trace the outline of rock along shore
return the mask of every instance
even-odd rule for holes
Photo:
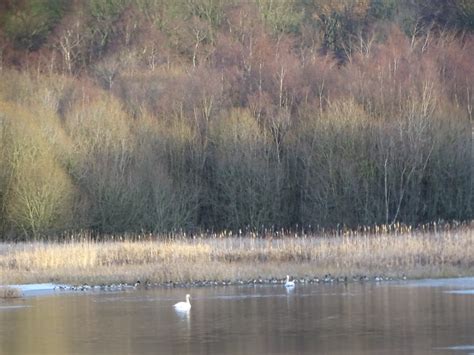
[[[273,278],[256,278],[244,280],[239,279],[235,280],[201,280],[185,282],[177,282],[173,281],[161,282],[153,282],[137,280],[134,284],[124,283],[119,283],[95,285],[81,284],[83,285],[56,285],[53,290],[70,291],[93,291],[97,290],[108,291],[126,290],[127,289],[164,288],[183,288],[206,287],[233,286],[271,285],[285,285],[286,278],[281,279]],[[389,277],[381,275],[375,276],[358,275],[351,277],[342,276],[338,278],[328,274],[321,277],[306,277],[294,278],[293,280],[297,285],[312,284],[334,284],[360,282],[382,282],[407,280],[406,275],[399,278]]]

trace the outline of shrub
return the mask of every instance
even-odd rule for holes
[[[46,137],[55,136],[54,131],[58,128],[52,124],[48,126],[55,117],[51,117],[48,112],[38,110],[34,115],[29,111],[15,105],[0,103],[0,110],[8,123],[6,131],[3,136],[3,144],[5,148],[3,164],[8,172],[4,194],[4,205],[8,226],[28,235],[38,236],[49,231],[62,229],[69,225],[71,216],[71,199],[74,193],[74,189],[69,177],[56,156],[52,144]],[[38,115],[41,119],[37,119]]]
[[[21,290],[11,287],[5,287],[1,286],[0,289],[0,299],[4,299],[19,298],[22,296]]]

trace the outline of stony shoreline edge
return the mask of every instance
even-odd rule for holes
[[[11,298],[20,298],[32,294],[50,294],[58,291],[71,292],[108,292],[129,291],[153,289],[192,288],[220,287],[233,286],[249,287],[256,286],[284,286],[286,278],[255,278],[243,280],[242,279],[230,280],[203,280],[183,282],[168,281],[164,282],[154,282],[137,280],[134,284],[128,283],[92,284],[85,283],[81,284],[57,284],[53,283],[37,284],[7,285],[0,285],[0,289],[7,289],[17,291],[14,297],[0,297],[0,299]],[[355,275],[350,277],[344,276],[335,277],[328,273],[322,277],[310,276],[291,278],[295,283],[296,287],[308,285],[346,285],[358,283],[359,284],[379,284],[393,282],[400,282],[420,280],[420,277],[408,277],[404,274],[400,277],[387,276],[381,275],[372,276],[362,275]],[[465,275],[453,277],[427,277],[421,279],[430,279],[434,280],[443,279],[452,279],[470,277]],[[39,286],[39,289],[28,289],[25,291],[21,289],[31,285]],[[42,285],[49,285],[49,288],[41,288]]]
[[[106,290],[144,289],[153,288],[188,288],[211,287],[236,286],[254,286],[285,285],[286,278],[281,279],[273,278],[255,278],[257,279],[240,280],[242,279],[232,280],[204,280],[184,282],[176,282],[172,281],[162,282],[141,282],[139,279],[135,284],[123,283],[118,283],[95,285],[84,284],[78,285],[57,285],[54,290],[75,291]],[[320,284],[340,284],[357,283],[377,283],[393,281],[402,281],[411,280],[404,275],[401,277],[375,276],[358,275],[350,277],[345,276],[341,277],[335,277],[328,274],[323,277],[303,277],[291,279],[297,285]]]

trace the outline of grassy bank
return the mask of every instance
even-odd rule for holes
[[[268,237],[264,238],[221,235],[205,236],[194,238],[175,237],[166,239],[149,236],[140,240],[102,241],[80,240],[64,242],[42,242],[7,244],[0,244],[0,284],[8,284],[45,282],[103,284],[122,282],[133,283],[138,279],[153,282],[190,282],[200,280],[246,280],[256,278],[283,278],[287,273],[296,277],[321,277],[328,273],[335,276],[382,275],[397,277],[404,275],[410,278],[429,277],[448,277],[474,275],[474,242],[472,226],[453,230],[433,231],[409,231],[402,233],[389,233],[382,231],[375,233],[347,233],[337,236],[321,236],[315,235]]]

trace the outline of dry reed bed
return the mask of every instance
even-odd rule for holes
[[[133,282],[138,279],[154,282],[187,282],[199,280],[230,280],[263,277],[268,278],[272,277],[283,278],[288,272],[294,276],[321,276],[329,272],[335,276],[372,275],[387,275],[396,277],[404,274],[410,277],[431,277],[474,275],[474,243],[472,228],[436,232],[410,232],[402,234],[356,234],[341,236],[291,236],[259,238],[253,237],[220,236],[192,238],[154,239],[135,241],[80,241],[60,243],[56,242],[43,242],[4,244],[0,247],[0,284],[28,282],[55,282],[96,284],[118,282]]]
[[[7,299],[18,298],[22,297],[21,289],[20,291],[19,289],[12,287],[1,287],[0,285],[0,299]]]

